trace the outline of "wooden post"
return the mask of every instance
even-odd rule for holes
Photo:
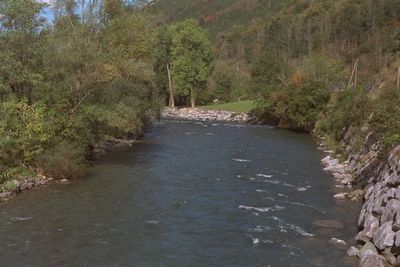
[[[355,65],[355,70],[354,83],[354,87],[358,86],[357,85],[357,81],[358,71],[358,60],[357,58]]]
[[[357,84],[358,65],[358,60],[357,58],[354,64],[352,72],[348,85],[348,87],[356,86]]]
[[[175,107],[174,95],[172,85],[171,73],[169,65],[170,64],[166,64],[168,77],[169,87],[170,98],[169,99],[169,107]]]

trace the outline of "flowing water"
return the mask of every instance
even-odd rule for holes
[[[321,170],[320,159],[323,155],[316,148],[315,141],[308,135],[263,127],[177,121],[163,121],[156,124],[143,143],[127,149],[112,152],[102,157],[89,171],[88,176],[69,185],[55,184],[30,191],[0,205],[0,266],[235,266],[354,266],[355,262],[345,256],[345,249],[327,243],[334,236],[348,241],[356,234],[355,222],[359,205],[347,202],[335,203],[332,197],[332,178]],[[344,229],[326,229],[313,225],[313,220],[332,219],[340,221],[344,224]]]

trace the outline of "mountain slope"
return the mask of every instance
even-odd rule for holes
[[[162,13],[169,22],[179,21],[188,18],[196,18],[200,24],[209,30],[211,38],[215,40],[217,36],[232,29],[233,27],[248,25],[252,20],[263,17],[280,7],[287,1],[267,0],[194,0],[190,1],[184,0],[160,0],[152,2],[152,7],[153,11]]]

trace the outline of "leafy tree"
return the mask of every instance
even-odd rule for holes
[[[38,86],[43,78],[41,56],[43,45],[40,31],[44,26],[44,20],[40,15],[44,5],[32,0],[16,0],[14,1],[5,1],[0,4],[0,59],[2,63],[0,66],[0,81],[2,81],[2,100],[7,91],[20,99],[27,98],[32,104],[34,91]]]
[[[159,29],[157,37],[158,38],[157,43],[158,43],[156,51],[156,69],[159,74],[160,80],[160,86],[164,87],[168,82],[169,102],[169,107],[175,107],[175,97],[172,78],[171,73],[172,51],[172,37],[173,39],[171,27],[165,26]],[[167,79],[164,78],[167,77]]]
[[[199,90],[203,89],[213,67],[213,56],[211,44],[205,31],[197,25],[197,23],[193,20],[188,20],[174,24],[172,28],[173,33],[172,44],[172,74],[176,84],[177,94],[184,96],[190,96],[191,102],[191,106],[195,107],[195,100]]]

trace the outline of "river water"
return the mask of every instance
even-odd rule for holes
[[[360,204],[334,202],[332,195],[332,177],[322,171],[320,160],[323,155],[317,148],[315,141],[308,135],[265,127],[177,121],[163,121],[156,124],[142,143],[128,149],[112,152],[102,157],[89,171],[87,177],[74,181],[69,185],[55,184],[30,191],[0,205],[0,266],[235,266],[355,266],[354,260],[345,256],[345,249],[327,243],[334,236],[348,241],[356,234],[355,222]],[[344,224],[344,229],[327,229],[313,225],[313,220],[332,219],[340,221]]]

